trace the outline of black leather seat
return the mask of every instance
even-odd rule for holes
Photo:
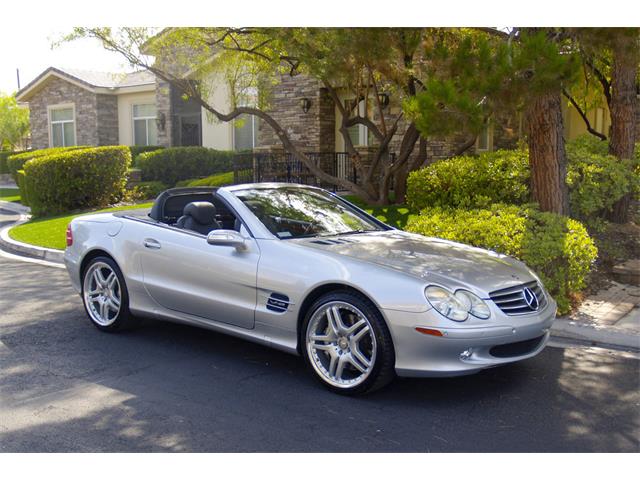
[[[183,214],[177,221],[176,226],[183,229],[190,230],[206,235],[213,230],[222,228],[216,219],[216,207],[210,202],[199,201],[189,203],[184,207]]]

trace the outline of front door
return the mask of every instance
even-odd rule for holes
[[[241,252],[232,247],[208,245],[204,236],[176,229],[159,226],[153,226],[147,229],[145,238],[140,238],[141,262],[145,287],[154,300],[167,309],[192,315],[205,319],[251,329],[254,325],[254,317],[256,305],[256,277],[259,254],[257,243],[252,239],[247,240],[247,250]]]

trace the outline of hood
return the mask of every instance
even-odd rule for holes
[[[346,256],[403,272],[437,284],[457,288],[463,287],[485,296],[492,291],[531,281],[535,279],[524,264],[510,257],[490,251],[446,240],[393,230],[389,231],[337,236],[308,238],[289,240],[308,247]]]

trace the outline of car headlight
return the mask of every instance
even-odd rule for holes
[[[430,304],[440,313],[447,318],[452,320],[461,322],[466,320],[470,314],[478,318],[485,319],[490,318],[490,310],[487,304],[476,295],[471,292],[464,290],[458,290],[454,293],[444,288],[436,286],[430,286],[425,289],[425,295]]]

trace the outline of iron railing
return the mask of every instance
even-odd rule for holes
[[[323,188],[335,191],[339,189],[338,185],[330,184],[317,178],[304,163],[290,153],[258,152],[244,153],[235,155],[233,160],[234,170],[234,183],[280,182],[305,184],[319,186]],[[349,154],[345,152],[304,152],[316,165],[330,175],[357,183],[357,173]]]

